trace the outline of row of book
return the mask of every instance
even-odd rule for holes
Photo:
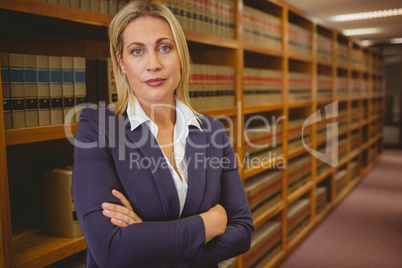
[[[337,79],[337,98],[339,99],[343,98],[347,98],[348,96],[348,78],[344,76],[338,76]]]
[[[2,83],[4,116],[6,129],[53,125],[77,122],[81,109],[76,106],[85,105],[97,106],[102,101],[105,105],[117,101],[117,93],[112,64],[110,59],[88,59],[81,57],[66,57],[35,55],[28,55],[8,53],[1,53],[1,77]]]
[[[116,15],[130,0],[39,0],[45,2],[76,8],[89,11],[100,13],[112,16]]]
[[[244,105],[254,105],[266,103],[275,103],[282,102],[282,90],[283,84],[282,73],[281,71],[265,69],[253,68],[244,68]]]
[[[328,61],[332,61],[333,54],[332,51],[332,40],[329,38],[325,36],[318,34],[317,39],[317,57],[319,60]]]
[[[165,0],[165,5],[169,7],[180,23],[183,29],[194,32],[228,38],[233,39],[235,38],[235,1],[231,0],[207,0],[197,1],[183,0],[179,1],[175,0]]]
[[[340,109],[342,110],[339,110],[337,119],[338,125],[338,132],[341,133],[347,130],[349,126],[348,113],[349,112],[345,109]]]
[[[1,74],[3,98],[3,105],[6,130],[7,129],[59,124],[64,124],[64,114],[68,113],[72,107],[86,101],[86,73],[85,58],[79,57],[64,57],[33,55],[27,55],[8,53],[1,53]],[[72,117],[71,122],[75,122],[78,115],[77,113]]]
[[[373,92],[376,93],[381,93],[382,91],[382,82],[380,78],[378,77],[377,76],[375,80],[374,78],[373,87]]]
[[[360,123],[361,120],[363,120],[364,111],[360,109],[357,107],[352,107],[351,112],[351,126],[355,125],[356,124]]]
[[[235,107],[235,69],[232,67],[202,64],[191,64],[192,73],[190,79],[190,85],[189,90],[190,98],[190,102],[193,108],[197,110],[212,109],[228,107]]]
[[[347,181],[348,176],[346,168],[342,168],[337,171],[335,175],[335,195],[338,196],[345,190],[348,182]]]
[[[306,73],[294,72],[290,72],[288,73],[289,79],[288,100],[289,101],[294,101],[311,100],[311,94],[312,78],[311,74]]]
[[[355,159],[354,160],[350,162],[349,166],[350,172],[350,177],[351,181],[355,180],[359,175],[358,161],[359,160]]]
[[[264,125],[260,125],[249,127],[245,129],[245,141],[244,145],[245,159],[245,169],[255,168],[260,165],[269,160],[273,160],[277,156],[278,156],[283,152],[282,147],[282,141],[283,131],[282,124],[278,124],[274,126],[270,126],[270,129],[266,131],[263,130],[268,127]]]
[[[326,143],[320,146],[318,146],[317,151],[323,154],[324,154],[324,156],[319,158],[317,158],[316,167],[316,177],[317,177],[323,174],[332,168],[331,167],[331,166],[326,163],[330,163],[333,156],[332,153],[332,148],[333,144],[331,140],[330,140]]]
[[[363,66],[363,56],[362,51],[358,48],[353,48],[351,51],[351,55],[352,67],[358,68],[362,68]]]
[[[341,43],[338,44],[337,59],[337,63],[345,66],[348,65],[348,46]]]
[[[328,75],[318,75],[317,78],[317,99],[322,100],[327,99],[331,99],[333,98],[332,89],[332,76]]]
[[[244,254],[244,267],[249,267],[262,268],[266,266],[273,258],[281,252],[282,246],[282,225],[280,221],[271,220],[266,222],[254,230],[251,243],[250,250]]]
[[[375,143],[370,146],[368,154],[369,160],[370,163],[374,163],[377,158],[378,154],[378,145]]]
[[[288,243],[292,242],[295,237],[306,227],[307,227],[310,222],[310,218],[311,212],[310,206],[311,204],[310,199],[304,198],[300,198],[289,205],[287,213],[287,239]]]
[[[316,123],[316,140],[319,142],[327,139],[327,125],[332,123],[332,118],[327,118],[329,119],[323,119],[317,122]]]
[[[316,210],[315,212],[316,216],[320,215],[321,213],[325,211],[328,198],[328,194],[327,187],[323,186],[318,186],[316,189],[315,193],[316,203]]]
[[[262,46],[268,48],[280,50],[282,41],[282,24],[281,19],[277,17],[246,5],[245,5],[243,9],[243,39],[246,43]]]
[[[338,138],[338,158],[339,162],[345,159],[346,159],[348,151],[347,150],[347,136],[343,136],[345,137]]]
[[[371,122],[371,127],[370,125],[371,131],[370,129],[371,134],[371,138],[373,138],[378,135],[378,134],[382,132],[382,125],[380,121],[379,120],[375,120]]]
[[[305,119],[293,119],[288,121],[288,151],[290,151],[296,149],[300,147],[304,144],[309,144],[310,140],[310,132],[311,128],[310,125],[303,128],[303,125],[305,121]]]
[[[353,132],[352,131],[350,140],[351,148],[351,152],[355,152],[354,151],[359,149],[360,141],[360,139],[359,130],[357,130]]]
[[[278,203],[282,200],[282,170],[267,170],[257,175],[247,179],[245,183],[245,190],[249,203],[252,214],[252,217],[254,221],[265,212]]]
[[[289,52],[303,56],[307,56],[307,57],[311,56],[312,52],[312,36],[311,31],[308,30],[298,25],[293,23],[289,23],[288,26],[288,50]]]
[[[307,183],[311,178],[311,157],[308,155],[304,154],[300,156],[289,160],[288,167],[287,181],[288,191],[288,195],[289,195]]]

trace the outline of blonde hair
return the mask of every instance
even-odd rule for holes
[[[128,100],[132,103],[134,94],[125,75],[119,66],[118,60],[115,55],[117,51],[122,58],[123,52],[123,34],[128,24],[139,17],[148,16],[164,19],[169,25],[172,31],[175,43],[177,48],[180,61],[181,71],[181,78],[178,86],[175,91],[176,97],[191,109],[194,114],[198,117],[199,113],[192,108],[189,101],[190,58],[187,43],[184,33],[179,23],[171,11],[165,5],[158,3],[154,3],[150,1],[137,0],[129,3],[113,18],[108,30],[110,46],[110,52],[115,76],[118,99],[113,108],[115,114],[121,116],[127,108]]]

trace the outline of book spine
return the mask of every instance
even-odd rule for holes
[[[2,84],[3,102],[3,109],[4,119],[5,129],[9,129],[13,128],[12,121],[12,104],[11,100],[10,83],[9,59],[9,54],[7,53],[0,53],[1,77]]]
[[[39,108],[38,106],[39,114],[39,125],[42,126],[46,125],[50,125],[50,83],[49,60],[49,56],[42,56],[38,55],[37,58],[38,82],[38,96]]]
[[[108,8],[108,4],[109,6],[108,0],[100,0],[100,13],[103,14],[107,14],[109,13]]]
[[[86,102],[86,98],[87,94],[86,89],[86,69],[85,58],[81,57],[74,57],[73,59],[74,75],[74,94],[76,103],[74,104],[78,105],[82,103]],[[77,110],[76,111],[76,122],[78,122],[79,116],[81,110],[79,109]]]
[[[10,75],[10,87],[12,107],[12,116],[13,128],[24,128],[26,123],[25,117],[24,80],[23,59],[23,55],[19,54],[13,54],[9,53]]]
[[[57,0],[59,1],[58,4],[64,6],[70,7],[70,0]]]
[[[108,14],[111,16],[113,16],[117,14],[117,0],[109,0],[108,3]]]
[[[98,13],[100,13],[100,0],[90,0],[90,11]]]
[[[25,110],[26,127],[33,127],[39,125],[38,106],[38,93],[37,76],[37,72],[36,55],[23,55],[24,63],[24,93],[26,100],[26,112]]]
[[[73,62],[73,57],[61,57],[62,77],[62,84],[63,100],[64,122],[67,123],[75,123],[74,104],[74,85]],[[70,114],[68,113],[72,110]]]
[[[62,98],[63,94],[62,89],[62,76],[61,61],[61,57],[51,56],[49,58],[50,84],[50,88],[51,108],[51,124],[54,125],[63,124],[63,119]]]
[[[92,10],[91,9],[90,1],[92,0],[80,0],[80,9],[86,10],[88,11]]]
[[[70,0],[70,7],[75,8],[80,8],[80,0]]]

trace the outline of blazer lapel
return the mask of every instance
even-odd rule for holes
[[[206,179],[206,142],[206,134],[195,127],[190,127],[188,136],[186,140],[186,146],[185,150],[188,166],[187,165],[188,179],[188,189],[185,203],[182,214],[182,217],[186,217],[198,213],[204,194]]]
[[[127,124],[125,134],[131,144],[138,144],[133,148],[126,148],[129,152],[138,149],[141,153],[143,158],[148,160],[143,164],[148,165],[150,160],[150,171],[157,187],[165,214],[165,217],[172,218],[178,218],[180,206],[176,188],[165,158],[155,138],[152,134],[147,126],[143,124],[136,128],[135,130],[131,131],[130,124]]]

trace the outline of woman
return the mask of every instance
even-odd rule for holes
[[[251,214],[237,167],[234,153],[222,123],[212,117],[196,113],[190,106],[188,101],[189,55],[185,37],[179,24],[166,6],[142,1],[134,1],[127,5],[113,20],[109,29],[110,47],[117,85],[118,101],[114,108],[83,109],[75,138],[73,185],[74,202],[79,220],[88,245],[86,267],[217,267],[218,262],[243,253],[249,249],[253,228]]]

